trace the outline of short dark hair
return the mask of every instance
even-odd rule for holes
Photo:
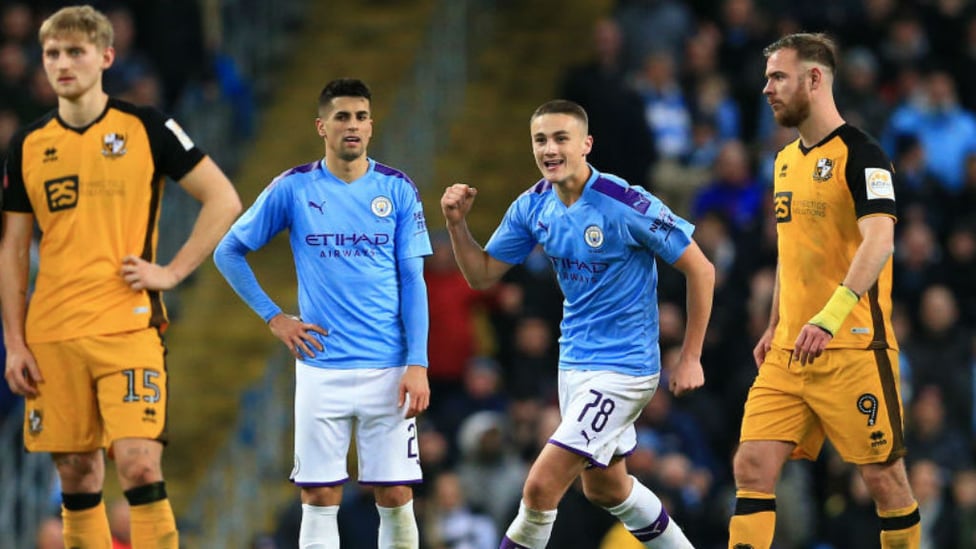
[[[322,90],[319,96],[318,105],[319,109],[330,105],[332,99],[339,97],[361,97],[371,101],[371,92],[367,85],[359,79],[349,78],[339,78],[329,82]]]
[[[584,108],[578,104],[572,101],[561,99],[555,99],[542,104],[535,110],[530,118],[530,122],[540,116],[547,114],[565,114],[575,117],[583,123],[584,128],[588,128],[588,116]]]
[[[784,49],[791,49],[795,51],[799,60],[817,63],[826,67],[832,72],[836,72],[837,60],[837,46],[833,38],[824,33],[795,33],[783,37],[768,46],[762,52],[767,58],[777,51]]]

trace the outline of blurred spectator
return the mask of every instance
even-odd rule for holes
[[[194,0],[148,0],[130,3],[136,23],[136,46],[146,53],[156,67],[162,83],[162,105],[164,112],[172,112],[188,83],[203,80],[206,73],[209,60],[204,48],[202,15],[200,3]]]
[[[911,340],[907,342],[906,352],[912,363],[912,373],[916,396],[922,386],[933,385],[939,387],[949,420],[957,423],[957,427],[964,427],[973,415],[973,373],[970,367],[971,355],[971,341],[969,332],[958,322],[958,308],[955,298],[945,286],[935,284],[924,291],[920,311],[920,323]]]
[[[684,42],[694,31],[694,20],[686,2],[679,0],[620,0],[614,14],[615,19],[619,21],[624,35],[626,63],[627,70],[637,69],[651,52],[663,52],[672,56],[680,55]]]
[[[431,233],[432,254],[425,259],[424,276],[427,287],[430,319],[428,340],[429,378],[432,394],[430,415],[439,415],[439,408],[446,398],[461,391],[466,368],[478,349],[475,334],[475,316],[480,309],[488,306],[490,298],[488,294],[471,289],[458,268],[453,255],[453,251],[446,231],[438,230]]]
[[[113,45],[115,52],[115,58],[112,65],[103,73],[103,87],[109,95],[118,96],[129,93],[137,84],[142,79],[154,74],[155,69],[151,61],[146,54],[135,48],[136,28],[131,11],[123,5],[115,5],[105,13],[113,25],[114,33]],[[157,100],[153,105],[159,105]]]
[[[478,412],[488,411],[501,414],[505,412],[509,401],[509,394],[502,391],[501,372],[496,360],[488,357],[474,357],[468,361],[463,376],[461,389],[439,395],[441,403],[438,407],[438,415],[434,420],[440,430],[452,443],[461,445],[458,439],[460,427],[469,417]]]
[[[723,144],[713,167],[713,178],[706,186],[699,190],[695,196],[692,208],[692,215],[695,220],[701,219],[708,213],[718,213],[728,222],[734,233],[741,234],[750,230],[756,221],[761,211],[766,191],[753,173],[748,152],[743,143],[737,140],[731,140]]]
[[[946,261],[944,275],[946,283],[957,299],[962,319],[970,330],[976,328],[976,275],[976,218],[966,221],[960,221],[950,232],[947,238],[946,249]]]
[[[635,78],[634,87],[642,99],[645,121],[653,137],[655,149],[662,160],[676,161],[689,152],[691,144],[691,114],[688,102],[678,81],[673,54],[667,51],[652,51],[646,56],[641,70]]]
[[[918,310],[922,292],[940,279],[940,271],[941,253],[933,230],[921,220],[911,221],[903,220],[900,236],[897,239],[893,265],[895,273],[892,290],[893,298],[904,303],[913,319],[918,319]]]
[[[954,511],[951,501],[946,492],[945,480],[941,471],[936,463],[926,460],[917,460],[908,469],[910,485],[918,503],[921,519],[921,542],[920,549],[939,549],[953,547],[957,538]]]
[[[945,206],[948,202],[949,195],[944,186],[930,170],[927,165],[925,149],[916,135],[903,135],[896,139],[893,161],[898,182],[897,197],[899,215],[902,220],[917,219],[940,233],[945,226],[947,214],[952,213]]]
[[[594,138],[593,147],[587,159],[604,172],[617,175],[634,184],[645,185],[648,179],[650,165],[654,162],[655,150],[650,132],[643,120],[643,108],[641,98],[627,86],[621,53],[622,39],[620,28],[615,20],[606,18],[596,21],[593,33],[593,43],[595,58],[592,62],[570,68],[564,76],[559,95],[564,98],[578,103],[586,110],[589,118],[589,132]]]
[[[851,49],[845,54],[840,66],[840,74],[836,83],[837,89],[836,98],[838,109],[845,120],[850,124],[854,125],[875,136],[880,135],[887,120],[889,108],[884,101],[879,101],[878,92],[878,80],[879,66],[875,55],[868,49],[861,47]]]
[[[926,60],[929,53],[929,47],[928,38],[922,25],[916,14],[906,10],[896,13],[892,19],[887,23],[884,38],[878,49],[881,57],[884,73],[890,74],[905,66],[919,66]]]
[[[928,169],[942,182],[949,193],[958,194],[962,187],[965,156],[976,151],[976,117],[959,105],[952,75],[942,70],[934,70],[927,75],[922,88],[923,94],[912,101],[907,101],[897,107],[891,116],[888,127],[882,137],[882,142],[888,152],[893,155],[896,138],[905,135],[916,135],[925,148]]]
[[[498,531],[503,531],[514,515],[521,497],[522,487],[528,472],[528,467],[513,450],[509,440],[505,416],[497,412],[483,411],[470,416],[462,423],[458,437],[462,455],[457,471],[464,492],[472,510],[485,513],[492,518]]]
[[[433,480],[435,497],[432,503],[427,523],[429,527],[427,538],[429,546],[436,549],[496,549],[500,539],[500,535],[491,517],[471,511],[465,500],[465,495],[457,474],[446,471]]]
[[[861,476],[854,467],[848,467],[846,491],[830,496],[825,505],[825,519],[823,531],[819,537],[828,547],[837,549],[850,548],[867,548],[879,546],[877,519],[875,504]]]
[[[947,422],[946,410],[943,404],[940,388],[934,386],[926,386],[918,389],[915,395],[915,400],[911,403],[909,416],[906,422],[905,444],[910,450],[906,460],[911,464],[920,461],[932,461],[943,471],[950,474],[973,466],[973,459],[969,451],[969,442],[964,434],[955,424]]]
[[[960,549],[976,549],[976,470],[972,469],[958,472],[953,479],[951,488],[953,499],[955,503],[955,520],[958,530],[955,548]]]
[[[556,396],[556,384],[558,364],[557,349],[550,324],[543,318],[536,316],[524,316],[517,321],[515,327],[513,356],[506,370],[506,390],[516,399],[540,398],[544,401],[554,400]]]

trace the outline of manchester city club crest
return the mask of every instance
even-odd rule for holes
[[[587,227],[584,233],[584,238],[587,245],[593,249],[601,247],[604,241],[604,235],[602,229],[596,225],[592,225]]]
[[[102,145],[102,154],[107,157],[112,158],[123,156],[127,152],[126,145],[126,137],[124,134],[116,133],[108,133],[103,136]]]
[[[371,201],[371,211],[377,216],[383,218],[388,217],[392,212],[392,204],[389,198],[382,196],[378,196]]]
[[[833,176],[832,171],[834,164],[832,160],[828,158],[821,158],[817,161],[813,176],[814,181],[823,182],[828,180]]]

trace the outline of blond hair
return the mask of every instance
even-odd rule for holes
[[[81,33],[92,43],[103,50],[113,45],[114,34],[112,24],[104,14],[88,5],[82,6],[71,6],[60,9],[45,20],[42,24],[38,34],[39,40],[42,45],[48,39],[70,33]]]

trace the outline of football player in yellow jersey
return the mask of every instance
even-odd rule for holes
[[[777,154],[774,171],[774,187],[778,240],[777,277],[769,325],[753,352],[759,370],[746,402],[734,472],[737,490],[735,510],[730,523],[729,549],[764,549],[772,544],[775,519],[775,484],[783,465],[788,458],[816,459],[827,436],[846,462],[856,464],[874,499],[881,524],[880,541],[883,548],[918,548],[920,543],[919,512],[906,477],[897,347],[890,322],[895,198],[891,163],[874,139],[843,121],[835,105],[832,88],[835,73],[836,46],[826,35],[801,33],[783,37],[763,50],[767,59],[765,95],[778,124],[797,128],[800,137]]]
[[[45,72],[59,99],[57,109],[19,131],[12,139],[5,168],[0,245],[0,302],[7,355],[4,376],[14,392],[26,396],[24,438],[28,451],[51,452],[61,481],[65,546],[74,548],[109,549],[112,545],[102,495],[105,446],[111,450],[130,509],[133,548],[177,549],[178,535],[161,470],[168,392],[161,332],[168,323],[160,292],[175,287],[206,258],[242,208],[235,189],[215,163],[196,147],[175,121],[151,107],[139,107],[108,97],[102,89],[102,74],[114,61],[113,30],[106,16],[88,6],[62,8],[43,22],[39,34]],[[203,205],[191,234],[168,265],[156,264],[156,242],[164,176],[170,176]],[[35,221],[41,229],[40,266],[33,295],[27,305],[29,248]]]

